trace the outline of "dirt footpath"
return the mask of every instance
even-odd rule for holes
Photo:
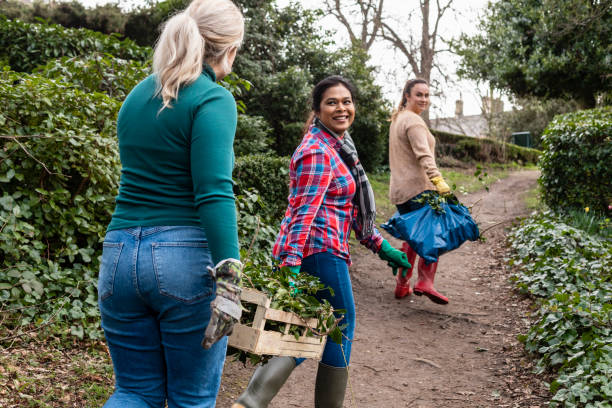
[[[412,296],[398,301],[393,296],[395,280],[386,264],[364,248],[354,248],[351,273],[357,308],[357,328],[351,355],[350,382],[345,401],[345,407],[373,408],[378,407],[407,407],[422,408],[445,407],[544,407],[548,395],[545,386],[531,374],[529,362],[516,339],[517,334],[525,331],[529,301],[516,295],[508,281],[509,272],[503,262],[505,229],[515,218],[526,215],[523,194],[535,186],[538,175],[536,171],[514,172],[507,178],[493,184],[488,193],[484,191],[459,198],[463,203],[473,207],[472,212],[486,238],[485,242],[468,242],[458,249],[441,257],[435,284],[436,288],[451,299],[447,306],[435,305],[425,297]],[[313,393],[317,362],[308,360],[296,369],[270,407],[313,407]],[[217,407],[230,407],[233,400],[245,387],[254,368],[235,362],[227,362]],[[394,246],[401,247],[401,242],[385,235]]]

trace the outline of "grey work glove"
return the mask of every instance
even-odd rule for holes
[[[240,285],[243,266],[240,261],[232,258],[228,258],[219,262],[214,268],[208,268],[210,273],[216,280],[216,297],[211,303],[212,313],[201,344],[203,348],[208,349],[221,338],[232,333],[234,324],[240,320],[242,309],[240,301],[241,287]]]

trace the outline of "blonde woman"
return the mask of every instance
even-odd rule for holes
[[[119,113],[117,124],[120,156],[122,165],[120,186],[115,209],[105,238],[98,287],[99,304],[104,332],[113,362],[116,381],[115,390],[104,407],[214,407],[227,347],[227,335],[240,315],[240,265],[237,234],[235,202],[232,188],[233,144],[237,118],[235,101],[230,93],[215,82],[230,72],[238,48],[243,38],[244,24],[240,10],[230,0],[194,0],[186,9],[169,19],[165,24],[154,53],[154,73],[137,85],[127,97]]]
[[[443,178],[435,162],[435,139],[420,114],[428,108],[430,103],[430,96],[428,83],[422,79],[408,80],[404,87],[400,103],[392,118],[389,140],[389,159],[391,175],[390,184],[390,200],[397,208],[399,213],[403,214],[420,208],[423,204],[419,203],[419,196],[426,191],[446,194],[450,192],[450,188]],[[418,279],[412,289],[409,284],[413,268],[406,269],[401,273],[397,274],[397,282],[394,296],[399,299],[409,295],[413,292],[417,295],[424,295],[434,302],[440,304],[448,304],[448,298],[436,291],[433,284],[438,262],[428,264],[421,258],[418,264]],[[401,249],[407,254],[409,263],[414,266],[417,254],[405,241]]]

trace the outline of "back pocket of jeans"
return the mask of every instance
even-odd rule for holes
[[[103,250],[98,282],[98,297],[101,302],[113,294],[113,290],[115,275],[117,268],[118,262],[122,249],[123,243],[111,243],[103,242]]]
[[[213,280],[206,267],[212,265],[210,254],[206,243],[182,242],[158,242],[152,244],[152,252],[154,268],[160,294],[188,303],[209,297],[213,294]]]

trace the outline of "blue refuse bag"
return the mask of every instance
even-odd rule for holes
[[[396,238],[406,241],[427,264],[437,261],[440,255],[453,250],[457,248],[467,240],[476,241],[479,237],[479,231],[477,225],[472,218],[468,208],[464,206],[453,196],[442,198],[435,194],[432,199],[428,199],[421,208],[401,215],[397,211],[386,223],[381,225],[382,228]]]

